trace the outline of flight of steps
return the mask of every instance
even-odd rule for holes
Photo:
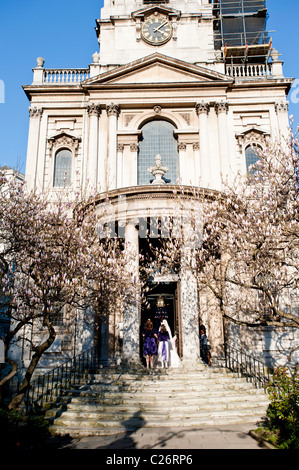
[[[129,432],[141,427],[161,428],[188,427],[196,428],[205,425],[217,425],[233,423],[255,423],[264,417],[269,400],[263,389],[257,389],[249,382],[225,370],[200,364],[194,368],[189,368],[154,370],[138,369],[130,370],[110,368],[101,369],[95,373],[82,376],[81,384],[70,390],[66,390],[57,399],[55,408],[48,409],[45,416],[52,421],[50,431],[55,435],[68,435],[72,437],[107,435]]]

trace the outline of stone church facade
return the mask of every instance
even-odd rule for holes
[[[33,83],[23,87],[30,102],[30,118],[26,172],[26,179],[29,190],[63,193],[67,189],[97,193],[99,204],[106,199],[100,195],[108,194],[122,220],[124,237],[138,253],[142,242],[139,224],[140,218],[157,217],[173,213],[173,188],[178,184],[188,187],[198,186],[206,191],[223,190],[223,179],[232,182],[237,173],[245,174],[254,157],[253,146],[263,147],[267,138],[281,137],[287,132],[288,120],[287,94],[293,81],[283,75],[283,64],[264,28],[265,2],[261,1],[257,11],[247,10],[247,16],[252,16],[253,26],[244,30],[247,35],[246,43],[226,22],[226,16],[221,9],[227,2],[220,2],[220,7],[206,0],[189,1],[105,0],[100,19],[95,21],[99,50],[92,55],[92,63],[85,69],[46,69],[44,58],[39,58],[33,72]],[[245,345],[239,332],[225,330],[221,317],[205,310],[205,301],[198,296],[195,282],[171,274],[160,280],[149,301],[153,306],[162,295],[169,309],[169,323],[173,332],[177,332],[179,353],[184,362],[199,360],[198,316],[202,316],[212,347],[214,358],[220,356],[229,334],[234,336],[234,343]],[[148,313],[136,308],[129,318],[121,314],[117,320],[101,326],[99,353],[105,362],[114,363],[123,359],[141,360],[140,327]],[[57,328],[58,338],[45,357],[44,366],[56,364],[92,345],[95,340],[92,325],[79,316],[76,325],[68,324],[68,313]],[[269,359],[278,354],[277,337],[269,328],[250,340],[250,350]],[[167,170],[160,185],[148,169],[154,167],[158,153]],[[125,199],[125,213],[118,208]],[[239,22],[238,12],[233,12]]]

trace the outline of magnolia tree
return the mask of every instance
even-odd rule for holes
[[[204,219],[206,223],[203,239],[203,248],[196,253],[196,265],[200,282],[210,288],[219,301],[219,305],[224,315],[230,320],[251,326],[266,324],[299,328],[298,305],[298,236],[299,232],[298,217],[298,158],[296,140],[291,133],[288,142],[276,143],[268,142],[264,151],[259,152],[258,161],[244,181],[239,180],[236,188],[227,188],[225,195],[218,195],[212,204],[204,204]],[[197,267],[204,267],[203,271]]]
[[[183,260],[196,278],[201,296],[210,300],[206,303],[212,315],[216,308],[230,322],[254,328],[263,325],[282,327],[299,328],[298,280],[299,256],[299,213],[298,197],[299,193],[298,140],[291,130],[288,140],[281,142],[267,142],[265,149],[258,154],[258,162],[251,168],[247,177],[238,177],[232,187],[227,186],[223,192],[204,193],[197,188],[190,196],[193,206],[200,207],[202,226],[199,240],[197,231],[191,229],[195,222],[190,216],[189,224],[191,231],[182,231],[182,238],[172,237],[164,241],[163,246],[156,255],[157,264],[177,266]],[[294,351],[299,345],[294,345]]]
[[[89,202],[83,211],[84,204],[74,201],[66,203],[61,201],[52,202],[44,196],[26,192],[25,188],[14,181],[8,181],[1,174],[0,183],[0,298],[2,315],[10,319],[10,328],[4,338],[6,362],[11,365],[11,370],[0,382],[1,387],[17,372],[17,362],[10,357],[10,346],[20,340],[25,341],[32,352],[31,359],[19,391],[10,404],[10,408],[16,408],[23,399],[35,369],[44,352],[48,350],[56,338],[55,320],[65,306],[84,309],[88,306],[96,313],[104,314],[116,304],[116,299],[123,304],[135,302],[137,286],[131,282],[131,274],[128,270],[128,253],[122,249],[119,241],[111,238],[101,239],[97,236],[95,228],[103,214],[99,214]],[[42,332],[45,339],[36,345],[34,338],[27,334],[34,324],[35,330]]]

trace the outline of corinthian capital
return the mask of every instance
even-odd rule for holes
[[[119,116],[120,112],[120,108],[117,104],[111,103],[111,104],[106,106],[107,115],[109,116],[113,115],[117,117]]]
[[[96,116],[100,116],[101,112],[101,108],[100,105],[97,105],[94,103],[91,104],[87,106],[87,111],[89,115],[90,116],[94,115]]]
[[[280,102],[276,102],[275,104],[275,108],[276,112],[283,111],[283,112],[287,112],[288,110],[288,104],[290,104],[286,101],[282,101]]]
[[[208,114],[210,110],[210,107],[209,103],[205,102],[201,102],[196,104],[196,111],[197,115],[198,115],[203,113]]]
[[[227,102],[217,102],[219,103],[215,103],[215,110],[217,115],[221,113],[227,113],[229,108],[229,106]]]
[[[29,110],[29,116],[32,117],[41,117],[43,113],[43,109],[40,107],[30,107]]]

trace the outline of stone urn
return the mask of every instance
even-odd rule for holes
[[[39,68],[43,68],[45,62],[44,58],[40,57],[38,57],[37,60],[37,67]]]
[[[155,178],[152,184],[157,185],[166,184],[162,177],[167,173],[168,169],[167,167],[163,166],[162,161],[162,157],[158,153],[155,158],[155,165],[152,167],[148,168],[148,170],[154,177]]]

